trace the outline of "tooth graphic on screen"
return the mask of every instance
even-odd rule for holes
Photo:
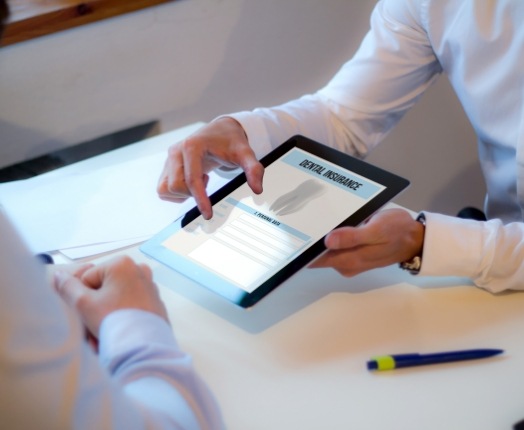
[[[325,190],[322,183],[314,179],[308,179],[299,185],[293,190],[281,196],[274,201],[270,207],[270,210],[275,212],[279,216],[290,214],[298,211],[304,207],[309,202],[323,194]]]

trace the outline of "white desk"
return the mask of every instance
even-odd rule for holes
[[[223,412],[229,430],[307,429],[483,430],[508,429],[524,416],[524,293],[512,293],[494,296],[458,280],[411,277],[392,266],[349,279],[343,278],[331,270],[305,269],[248,311],[237,308],[143,255],[134,247],[116,253],[126,253],[138,260],[150,263],[167,305],[175,332],[184,349],[193,355],[197,369],[215,392]],[[481,347],[503,348],[507,352],[498,358],[377,373],[368,373],[364,364],[373,355],[413,352],[427,352]],[[150,142],[133,146],[141,155]],[[113,155],[99,158],[102,165]],[[155,146],[163,139],[157,137]]]
[[[496,297],[470,286],[458,286],[453,282],[438,282],[408,277],[394,267],[378,270],[347,280],[330,270],[304,270],[248,311],[237,308],[157,263],[149,261],[166,302],[176,334],[184,349],[193,355],[197,368],[217,396],[229,430],[282,429],[349,429],[478,430],[510,429],[513,423],[524,417],[524,349],[522,338],[524,331],[524,293],[514,293]],[[370,356],[387,353],[425,352],[493,346],[507,351],[499,358],[370,374],[364,366]],[[126,252],[141,261],[148,261],[138,250],[132,249]]]

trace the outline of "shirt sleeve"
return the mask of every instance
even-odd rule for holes
[[[422,263],[420,275],[425,276],[453,276],[470,278],[477,286],[494,293],[506,290],[524,290],[524,227],[524,223],[517,222],[504,225],[498,218],[485,222],[464,219],[433,213],[425,213],[426,219],[426,228]]]
[[[45,270],[28,251],[0,210],[0,337],[0,414],[3,428],[102,429],[111,428],[126,429],[207,429],[224,428],[216,402],[208,389],[196,374],[189,357],[179,349],[169,325],[157,316],[143,311],[125,310],[112,313],[103,321],[101,331],[101,353],[98,358],[85,341],[82,327],[77,317],[62,301],[46,281]]]
[[[203,382],[194,371],[191,357],[179,348],[171,327],[160,317],[151,313],[139,310],[120,310],[109,315],[102,321],[99,343],[99,359],[102,367],[106,368],[116,381],[123,386],[124,391],[134,402],[138,403],[153,422],[157,421],[156,414],[166,417],[166,428],[173,428],[173,424],[177,424],[176,428],[201,429],[214,429],[221,428],[221,417],[215,400]]]
[[[442,70],[433,50],[424,26],[424,14],[427,2],[408,0],[380,0],[371,15],[371,27],[353,58],[344,65],[325,87],[314,93],[275,107],[263,108],[231,114],[243,127],[258,157],[262,156],[295,134],[302,134],[345,152],[359,156],[364,156],[385,137],[434,81]]]

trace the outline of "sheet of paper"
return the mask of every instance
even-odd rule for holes
[[[89,245],[65,249],[61,249],[59,253],[71,260],[76,260],[91,257],[121,249],[132,246],[147,240],[151,236],[143,236],[125,240],[106,242],[107,243]]]
[[[181,204],[166,202],[159,199],[156,193],[156,184],[165,159],[165,151],[84,173],[75,172],[64,175],[46,175],[3,185],[0,189],[0,202],[34,253],[105,244],[153,235],[194,206],[194,200],[190,199]],[[209,188],[214,190],[227,181],[212,173]]]

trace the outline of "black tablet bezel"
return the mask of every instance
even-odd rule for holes
[[[384,186],[384,190],[342,222],[336,227],[349,226],[357,226],[406,188],[409,184],[408,180],[404,178],[322,144],[301,135],[295,135],[260,160],[264,167],[268,166],[293,148],[298,148],[380,184]],[[324,245],[324,236],[308,248],[283,268],[256,288],[253,292],[249,293],[231,284],[230,289],[204,286],[227,299],[240,307],[247,308],[252,306],[309,263],[326,249]],[[174,228],[170,226],[139,247],[141,251],[160,262],[169,266],[166,256],[166,249],[162,247],[161,242],[166,238],[165,231]],[[241,173],[210,196],[210,200],[213,205],[223,199],[246,182],[245,174]],[[195,207],[190,210],[178,221],[181,229],[200,215],[199,208]]]

